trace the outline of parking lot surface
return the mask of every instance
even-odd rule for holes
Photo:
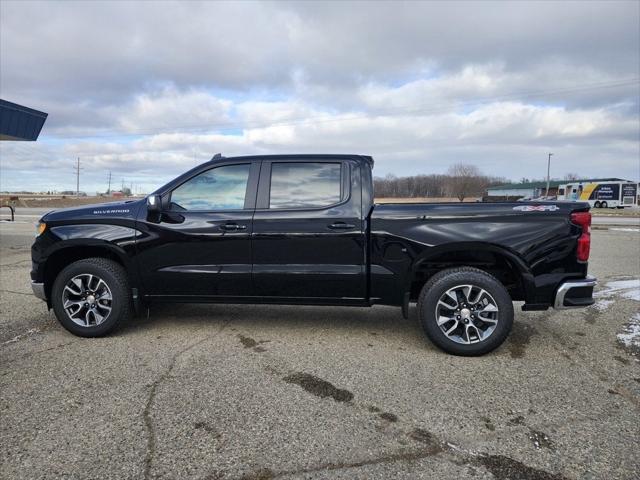
[[[358,478],[633,479],[640,470],[640,359],[635,329],[640,330],[640,235],[636,228],[594,230],[590,271],[599,278],[597,305],[582,310],[518,313],[509,339],[499,350],[480,358],[455,357],[438,351],[421,332],[414,307],[408,320],[403,319],[399,308],[377,307],[370,309],[311,307],[208,305],[152,306],[149,317],[137,318],[114,335],[99,339],[80,339],[63,330],[44,304],[30,294],[29,278],[32,223],[0,223],[0,478],[21,479],[54,478],[351,479]]]

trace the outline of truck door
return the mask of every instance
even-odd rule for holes
[[[329,303],[339,298],[343,302],[362,302],[366,294],[365,247],[364,222],[362,211],[360,168],[356,161],[311,159],[290,159],[263,161],[253,226],[253,282],[255,295],[283,299],[290,298]]]
[[[251,295],[251,243],[252,221],[260,162],[221,163],[196,173],[171,191],[163,193],[163,210],[160,215],[143,212],[138,224],[145,233],[137,242],[140,272],[147,294],[154,296],[191,297],[226,297]]]

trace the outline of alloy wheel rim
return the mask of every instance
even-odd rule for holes
[[[81,274],[75,276],[68,281],[63,290],[62,295],[62,305],[70,320],[80,327],[94,327],[103,323],[109,316],[111,312],[113,299],[111,291],[105,281],[96,275],[90,274]]]
[[[495,300],[486,290],[476,285],[467,284],[456,286],[447,290],[440,296],[435,309],[435,316],[437,324],[445,336],[456,343],[468,345],[482,342],[488,339],[494,332],[499,318],[499,309]]]

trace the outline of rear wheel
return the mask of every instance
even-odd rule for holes
[[[594,204],[594,208],[601,208],[601,203],[598,201],[597,200]]]
[[[493,350],[503,343],[511,329],[514,315],[512,301],[506,289],[495,277],[484,271],[469,267],[443,270],[433,276],[422,289],[418,304],[418,312],[423,329],[432,342],[445,351],[456,355],[473,356],[485,354]]]
[[[602,201],[600,205],[601,205],[601,208],[608,208],[608,205],[606,201]]]
[[[131,309],[131,299],[127,276],[122,266],[111,260],[100,258],[90,258],[77,261],[64,268],[56,278],[52,289],[51,298],[56,317],[65,328],[76,335],[86,337],[95,337],[105,335],[113,331],[129,318]]]

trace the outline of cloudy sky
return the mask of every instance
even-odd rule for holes
[[[637,180],[640,176],[640,1],[573,2],[408,2],[404,3],[282,2],[17,2],[2,0],[0,7],[0,98],[50,113],[39,140],[35,143],[3,142],[0,146],[1,190],[75,190],[74,162],[80,156],[82,165],[81,189],[90,192],[106,190],[109,170],[118,186],[123,180],[147,192],[217,152],[229,155],[258,153],[331,152],[373,154],[376,176],[444,172],[454,162],[474,163],[486,174],[518,179],[545,176],[547,152],[553,152],[552,177],[574,172],[586,177],[616,176]]]

